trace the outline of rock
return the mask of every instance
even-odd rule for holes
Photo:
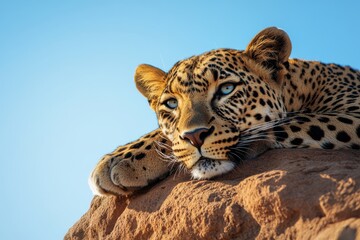
[[[193,180],[185,173],[171,176],[148,189],[128,198],[122,197],[94,197],[89,210],[66,234],[65,239],[231,239],[360,239],[360,152],[355,150],[334,150],[283,149],[269,151],[256,159],[247,161],[239,165],[237,169],[230,173],[212,180]]]

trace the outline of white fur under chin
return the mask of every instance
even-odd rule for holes
[[[221,175],[233,169],[235,165],[233,162],[229,161],[224,161],[212,160],[209,159],[205,160],[201,160],[196,163],[193,167],[191,171],[191,173],[194,179],[209,179],[213,177]]]

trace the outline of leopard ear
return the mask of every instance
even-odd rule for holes
[[[263,30],[254,37],[247,47],[245,51],[246,54],[267,69],[271,71],[271,75],[274,80],[280,81],[281,75],[279,72],[282,68],[284,63],[287,62],[291,52],[292,47],[290,39],[286,32],[282,30],[275,27],[270,27]]]
[[[166,74],[165,72],[157,68],[150,65],[144,64],[137,66],[137,68],[135,74],[135,81],[137,89],[148,99],[150,106],[153,110],[155,110],[156,104],[160,96],[160,95],[164,89],[166,84],[164,78]]]

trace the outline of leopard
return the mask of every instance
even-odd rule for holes
[[[142,64],[137,67],[134,78],[137,89],[148,101],[151,109],[156,112],[159,128],[126,147],[122,147],[100,161],[91,175],[90,182],[100,195],[112,194],[123,195],[130,194],[155,182],[171,172],[170,163],[175,163],[188,170],[194,179],[211,179],[229,172],[245,160],[254,158],[271,149],[292,148],[343,149],[360,149],[360,72],[352,67],[298,59],[290,57],[292,46],[289,36],[285,31],[275,27],[269,27],[259,32],[250,42],[245,50],[223,48],[214,50],[179,61],[167,72],[148,64]],[[145,149],[132,147],[140,142]]]

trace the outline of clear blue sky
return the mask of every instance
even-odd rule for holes
[[[0,170],[1,203],[0,208],[0,230],[2,239],[62,239],[67,230],[88,210],[92,195],[87,183],[88,175],[102,155],[156,128],[156,120],[146,101],[137,91],[133,82],[133,76],[136,66],[141,63],[148,63],[167,70],[178,60],[216,48],[224,47],[244,49],[246,45],[257,32],[268,26],[277,26],[287,31],[293,42],[292,57],[333,62],[360,68],[360,27],[359,1],[353,1],[263,1],[197,1],[183,0],[173,4],[168,1],[73,1],[24,1],[10,0],[0,2],[0,158],[2,166]]]

